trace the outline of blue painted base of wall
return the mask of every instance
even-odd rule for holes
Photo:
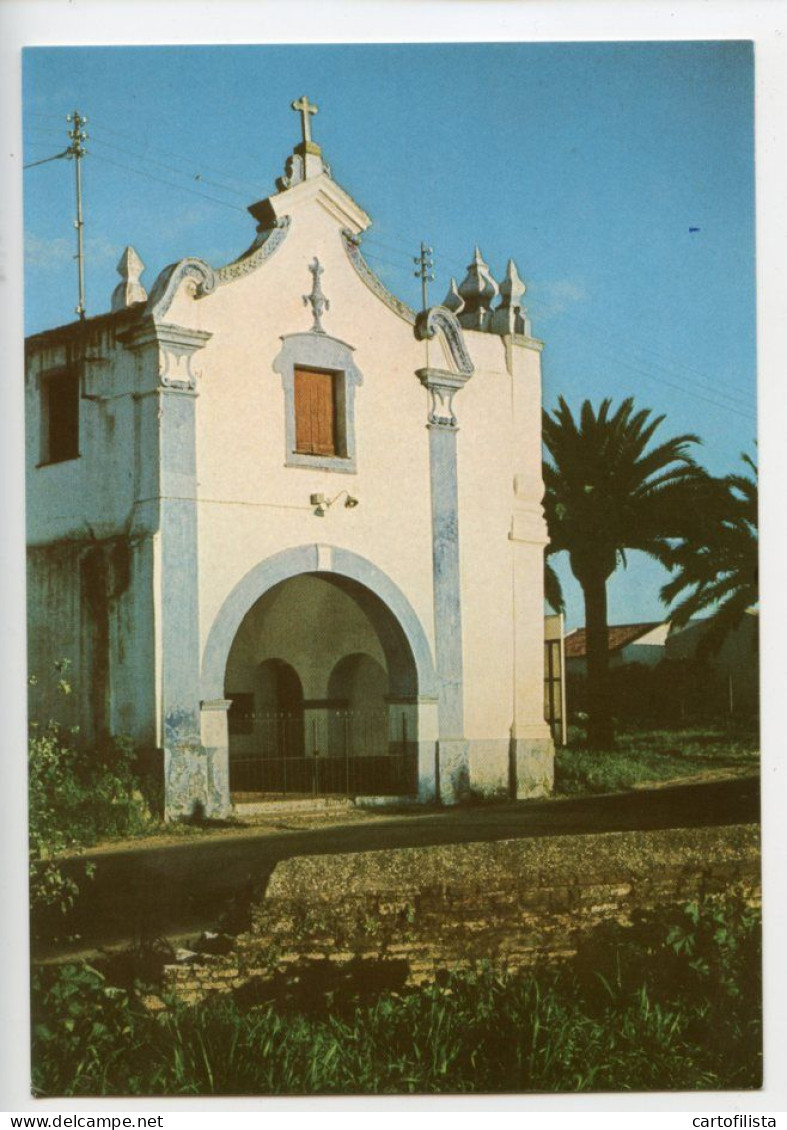
[[[212,819],[224,819],[231,813],[229,789],[228,757],[226,748],[208,749],[200,745],[183,743],[164,750],[165,796],[165,819],[201,818]]]
[[[458,803],[469,795],[470,789],[469,756],[468,742],[463,739],[440,739],[438,743],[438,761],[439,799],[442,804],[451,805]]]
[[[417,743],[418,755],[418,782],[417,799],[418,803],[427,804],[435,802],[436,796],[436,777],[437,753],[435,741],[422,741]]]
[[[512,757],[516,794],[516,799],[530,799],[550,796],[554,788],[554,744],[551,738],[543,739],[516,739],[512,741]]]

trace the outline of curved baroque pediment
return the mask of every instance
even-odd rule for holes
[[[164,268],[155,281],[147,303],[146,312],[156,321],[163,319],[167,313],[180,287],[185,280],[192,280],[194,284],[194,295],[199,296],[212,292],[216,285],[216,277],[212,268],[203,260],[196,258],[185,258]]]

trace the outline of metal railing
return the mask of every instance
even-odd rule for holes
[[[243,716],[240,734],[230,745],[230,787],[232,792],[306,796],[312,795],[387,796],[414,795],[417,791],[417,750],[410,747],[406,712],[394,718],[388,710],[307,709],[306,713],[251,712]],[[393,739],[390,732],[395,726],[396,735]]]

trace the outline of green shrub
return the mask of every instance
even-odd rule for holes
[[[755,734],[732,735],[711,729],[704,729],[631,731],[619,733],[615,748],[604,750],[588,750],[575,730],[569,732],[569,746],[556,750],[555,767],[555,786],[558,793],[564,795],[578,795],[626,790],[645,782],[664,781],[720,770],[742,772],[756,770],[759,763],[759,743]]]
[[[760,939],[758,915],[738,903],[725,906],[708,903],[627,928],[609,925],[589,938],[574,962],[559,969],[504,976],[487,969],[448,976],[442,983],[399,994],[385,991],[372,1004],[351,999],[316,1002],[306,1011],[280,1011],[272,1001],[244,1009],[230,996],[214,997],[193,1008],[173,1001],[165,1012],[150,1014],[143,1006],[144,992],[130,993],[109,986],[100,972],[84,966],[38,972],[34,986],[34,1084],[38,1094],[367,1094],[753,1088],[761,1082]]]
[[[64,875],[57,861],[58,857],[110,837],[133,835],[149,827],[152,818],[141,794],[132,742],[126,739],[113,739],[97,750],[81,749],[74,744],[75,733],[51,719],[46,725],[31,724],[28,748],[28,782],[30,893],[32,909],[67,912],[79,892],[74,879]],[[61,694],[71,694],[71,687],[66,676],[68,663],[63,661],[54,665]]]

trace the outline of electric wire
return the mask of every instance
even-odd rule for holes
[[[239,206],[195,190],[186,186],[169,181],[155,175],[113,160],[102,154],[92,153],[94,157],[101,162],[105,163],[167,186],[190,194],[212,202],[223,207],[245,214],[247,210]]]
[[[703,375],[687,365],[683,367],[687,375],[694,375],[694,386],[715,397],[720,396],[733,402],[738,402],[743,408],[751,406],[751,394],[743,391],[742,387],[736,385],[730,390],[722,390],[716,385],[710,386],[698,378]],[[680,377],[681,371],[656,351],[646,346],[627,346],[634,354],[639,353],[645,357],[646,362],[674,377]],[[609,340],[616,341],[615,336],[610,334],[605,330],[601,333],[596,323],[572,311],[565,311],[560,314],[585,329],[583,330],[596,340]],[[540,308],[542,316],[554,314],[548,301],[535,298],[528,295],[527,304],[528,308]]]
[[[193,181],[210,185],[221,190],[247,200],[249,194],[229,187],[206,177],[199,170],[195,172],[187,171],[141,153],[136,153],[129,149],[104,140],[91,134],[91,147],[97,144],[125,154],[136,159],[140,159]],[[91,150],[95,156],[95,149]]]
[[[91,117],[90,121],[91,131],[98,130],[109,135],[131,143],[131,145],[146,151],[150,149],[168,156],[179,158],[186,161],[193,162],[194,156],[157,145],[145,139],[138,138],[125,132],[118,131],[107,126],[98,119]],[[260,193],[259,183],[237,176],[228,176],[225,170],[218,169],[200,162],[203,168],[231,183],[239,186],[245,185],[253,192]],[[145,155],[147,160],[147,151]]]
[[[645,364],[679,379],[680,375],[659,353],[641,346],[635,348],[634,360],[622,358],[619,353],[614,357],[615,365],[623,367],[653,382],[718,408],[733,411],[756,422],[756,418],[743,404],[745,392],[723,391],[716,387],[712,390],[716,396],[703,395],[703,391],[670,381],[644,368]],[[132,159],[144,159],[179,176],[209,184],[220,191],[240,195],[245,195],[235,189],[206,177],[199,171],[195,173],[181,171],[171,165],[145,154],[135,152],[130,148],[116,145],[95,134],[96,125],[101,132],[133,142],[133,138],[129,135],[108,127],[91,119],[91,141],[128,155]],[[394,247],[371,234],[358,243],[364,257],[383,264],[401,275],[409,275],[409,256],[399,248]],[[91,154],[105,163],[175,189],[184,191],[220,206],[244,213],[246,209],[216,197],[200,192],[189,186],[172,182],[154,174],[114,160],[102,153],[96,153],[94,149]],[[542,315],[552,312],[547,302],[528,296],[528,306],[542,309]],[[30,163],[22,168],[34,167],[66,156],[66,152]],[[192,159],[146,142],[138,142],[149,148],[188,160]],[[561,314],[573,323],[580,325],[586,320],[572,312]],[[602,337],[595,326],[587,320],[584,325],[591,327],[589,334],[598,342]],[[32,126],[33,131],[41,133],[61,133],[52,127]],[[224,180],[237,185],[247,182],[218,173]],[[379,247],[396,256],[401,260],[396,261],[378,253]],[[684,371],[700,373],[689,365],[681,363]],[[700,390],[711,391],[709,386],[695,380]],[[635,356],[637,352],[651,358],[649,362]],[[611,339],[605,332],[603,340],[608,343]],[[37,116],[46,116],[37,111],[30,111]],[[410,239],[399,233],[405,241]],[[416,247],[417,241],[410,241]],[[751,402],[746,398],[747,406]],[[370,243],[372,250],[367,249]]]
[[[67,149],[62,152],[46,158],[27,163],[22,166],[23,170],[33,168],[47,163],[53,161],[61,159],[67,156],[70,151]]]
[[[682,373],[693,374],[700,383],[700,387],[713,395],[719,395],[719,389],[715,384],[709,385],[703,382],[703,378],[707,381],[707,375],[682,358],[678,358],[664,350],[660,352],[644,347],[637,347],[657,360],[667,371],[671,368],[674,376],[678,376]],[[747,404],[751,403],[750,393],[743,386],[735,385],[733,390],[725,391],[723,395],[729,397],[737,397]],[[395,228],[390,234],[400,237],[404,243],[415,245],[419,242],[413,237]],[[455,248],[451,248],[441,256],[443,262],[450,259],[460,260]],[[526,305],[536,305],[537,301],[528,293]],[[535,243],[544,250],[548,250],[544,241],[536,239]],[[545,301],[542,305],[543,313],[553,313]],[[364,237],[361,246],[361,251],[367,239],[375,239],[374,235]],[[583,320],[572,314],[575,321]],[[528,239],[532,241],[532,233],[528,233]],[[588,320],[587,325],[596,325]]]
[[[171,157],[178,157],[185,161],[194,162],[194,154],[187,155],[171,148],[156,145],[148,139],[135,136],[123,131],[119,131],[104,124],[101,119],[91,115],[89,122],[91,141],[97,130],[130,143],[133,147],[142,148],[144,158],[149,160],[147,151],[151,149]],[[223,178],[231,183],[240,185],[244,184],[248,186],[252,192],[259,192],[259,184],[236,176],[227,176],[226,170],[206,165],[201,161],[202,168]],[[33,110],[27,112],[52,120],[60,120],[60,116],[48,114]],[[46,127],[32,126],[33,129],[45,129],[54,130],[53,126]]]
[[[648,356],[649,351],[643,347],[621,345],[620,340],[613,339],[617,363],[623,362],[634,371],[646,374],[646,367],[656,371],[650,373],[650,378],[664,386],[731,411],[740,412],[754,419],[751,414],[752,398],[740,393],[730,393],[719,388],[711,389],[695,380],[691,388],[675,382],[681,374],[658,359],[658,354],[654,359]],[[610,340],[609,335],[601,332],[587,320],[567,311],[563,316],[571,323],[577,326],[582,335],[602,344],[602,353],[609,355],[603,348]],[[528,302],[528,306],[538,312],[538,307],[542,307],[542,315],[549,312],[549,304],[533,299]]]
[[[95,146],[107,147],[124,154],[135,160],[143,160],[147,163],[155,165],[188,180],[206,184],[242,198],[248,198],[248,193],[218,182],[207,177],[198,169],[191,171],[178,168],[170,163],[165,162],[141,152],[136,152],[127,147],[117,145],[98,136],[91,120],[90,147],[90,154],[96,156],[102,156],[96,153]],[[53,133],[58,131],[48,131]]]

